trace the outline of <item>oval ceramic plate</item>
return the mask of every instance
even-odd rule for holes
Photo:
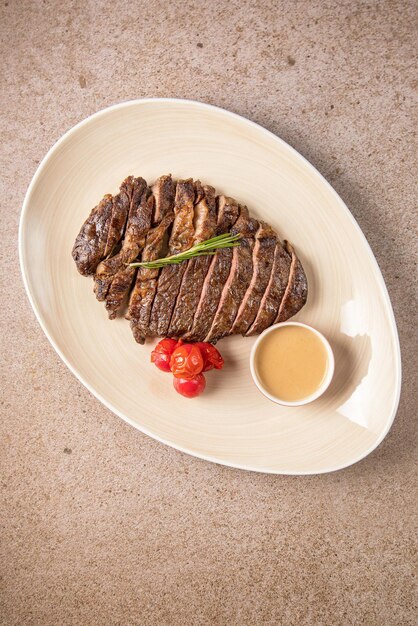
[[[152,99],[122,103],[95,114],[66,133],[49,152],[37,170],[25,198],[20,227],[20,259],[26,289],[38,319],[49,340],[73,373],[101,402],[126,421],[160,441],[201,458],[249,470],[293,474],[321,473],[343,468],[363,458],[381,442],[392,424],[399,400],[401,373],[399,344],[391,305],[381,273],[363,234],[341,199],[315,168],[287,144],[258,125],[224,110],[192,101]],[[255,216],[265,219],[295,246],[308,275],[309,295],[307,306],[294,318],[314,326],[328,337],[336,357],[335,377],[325,395],[310,405],[288,409],[268,401],[250,379],[249,357],[254,338],[231,337],[219,343],[226,365],[223,372],[209,372],[206,393],[191,401],[174,393],[171,378],[150,365],[150,345],[138,346],[133,339],[128,322],[122,318],[109,322],[103,305],[94,299],[92,280],[79,276],[70,252],[82,222],[105,193],[116,193],[123,178],[132,173],[151,182],[165,172],[177,177],[196,177],[246,204]]]

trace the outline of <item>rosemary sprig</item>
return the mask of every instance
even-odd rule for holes
[[[216,250],[238,246],[241,236],[240,234],[232,235],[229,232],[198,243],[191,248],[183,252],[173,255],[151,261],[135,262],[129,264],[130,267],[144,267],[150,269],[158,269],[173,264],[178,264],[186,260],[197,257],[216,254]]]

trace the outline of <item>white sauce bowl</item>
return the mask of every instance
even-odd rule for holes
[[[260,334],[253,346],[250,356],[250,368],[253,379],[257,387],[267,398],[276,403],[285,406],[300,406],[305,405],[319,398],[328,388],[333,377],[335,364],[333,352],[328,340],[316,329],[308,325],[298,322],[293,322],[289,321],[276,324],[267,328],[264,332]],[[321,341],[327,353],[327,372],[321,384],[315,392],[297,401],[285,401],[278,397],[271,394],[263,385],[257,373],[257,370],[255,365],[257,352],[261,343],[268,334],[283,326],[299,326],[309,330],[317,336]]]

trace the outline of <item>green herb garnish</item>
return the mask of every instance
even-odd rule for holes
[[[135,262],[129,264],[130,267],[144,267],[150,269],[157,269],[162,268],[168,265],[177,264],[196,257],[216,254],[216,251],[221,249],[235,247],[239,245],[240,234],[231,235],[229,232],[198,243],[191,248],[183,252],[173,255],[151,261]]]

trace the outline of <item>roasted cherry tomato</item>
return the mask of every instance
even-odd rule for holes
[[[165,338],[159,342],[154,349],[151,354],[151,362],[155,364],[159,369],[166,372],[170,372],[170,360],[173,353],[177,345],[177,341],[173,339]]]
[[[177,392],[185,397],[190,398],[196,397],[201,394],[204,390],[206,385],[206,381],[204,375],[200,373],[196,377],[189,379],[173,377],[173,385]]]
[[[195,345],[199,347],[203,357],[204,363],[203,371],[208,371],[214,368],[217,369],[222,369],[224,362],[223,358],[219,352],[211,343],[205,342],[197,342]]]
[[[171,356],[170,366],[174,376],[178,378],[191,379],[195,377],[202,372],[204,364],[202,353],[196,344],[187,344],[187,343],[179,346],[175,349]]]

